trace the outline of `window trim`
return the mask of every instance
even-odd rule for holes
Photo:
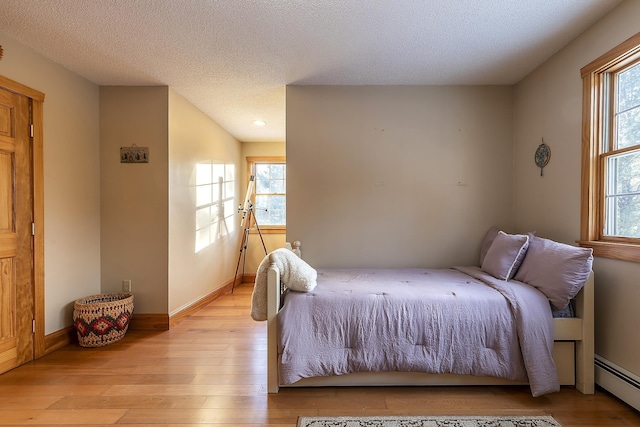
[[[286,156],[246,156],[247,166],[247,173],[246,182],[249,183],[250,178],[253,173],[254,165],[257,163],[282,163],[286,164]],[[284,226],[264,225],[259,224],[260,230],[262,234],[281,234],[286,233],[286,223]],[[257,234],[257,230],[250,230],[250,234]],[[252,200],[255,204],[255,191],[252,196]]]
[[[604,121],[607,116],[604,110],[610,106],[604,99],[608,73],[614,72],[640,59],[640,32],[633,36],[585,66],[580,70],[583,83],[582,128],[582,161],[581,184],[581,221],[579,246],[591,247],[595,256],[636,262],[640,262],[640,239],[603,236],[604,214],[604,180],[603,131]]]

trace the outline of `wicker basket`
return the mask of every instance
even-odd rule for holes
[[[83,347],[97,347],[104,346],[117,341],[124,337],[133,314],[133,304],[134,296],[130,293],[109,293],[89,296],[75,301],[73,318],[79,344]]]

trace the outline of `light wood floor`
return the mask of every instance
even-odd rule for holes
[[[640,426],[640,413],[600,389],[593,395],[583,395],[571,388],[563,388],[561,392],[533,399],[527,387],[449,387],[284,389],[277,395],[266,394],[266,323],[252,321],[249,316],[251,285],[242,285],[231,295],[225,295],[167,332],[129,331],[122,341],[102,348],[87,349],[72,345],[0,376],[0,425],[87,425],[170,426],[295,426],[299,415],[382,415],[405,414],[445,415],[454,414],[477,415],[552,415],[564,426]]]

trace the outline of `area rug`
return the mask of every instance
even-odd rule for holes
[[[366,417],[352,417],[343,416],[339,417],[298,417],[298,427],[563,427],[553,417],[549,416],[455,416],[451,417],[441,416],[388,416]]]

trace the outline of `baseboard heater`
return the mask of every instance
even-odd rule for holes
[[[595,355],[595,382],[600,386],[638,410],[640,410],[640,377],[618,366],[599,355]]]

